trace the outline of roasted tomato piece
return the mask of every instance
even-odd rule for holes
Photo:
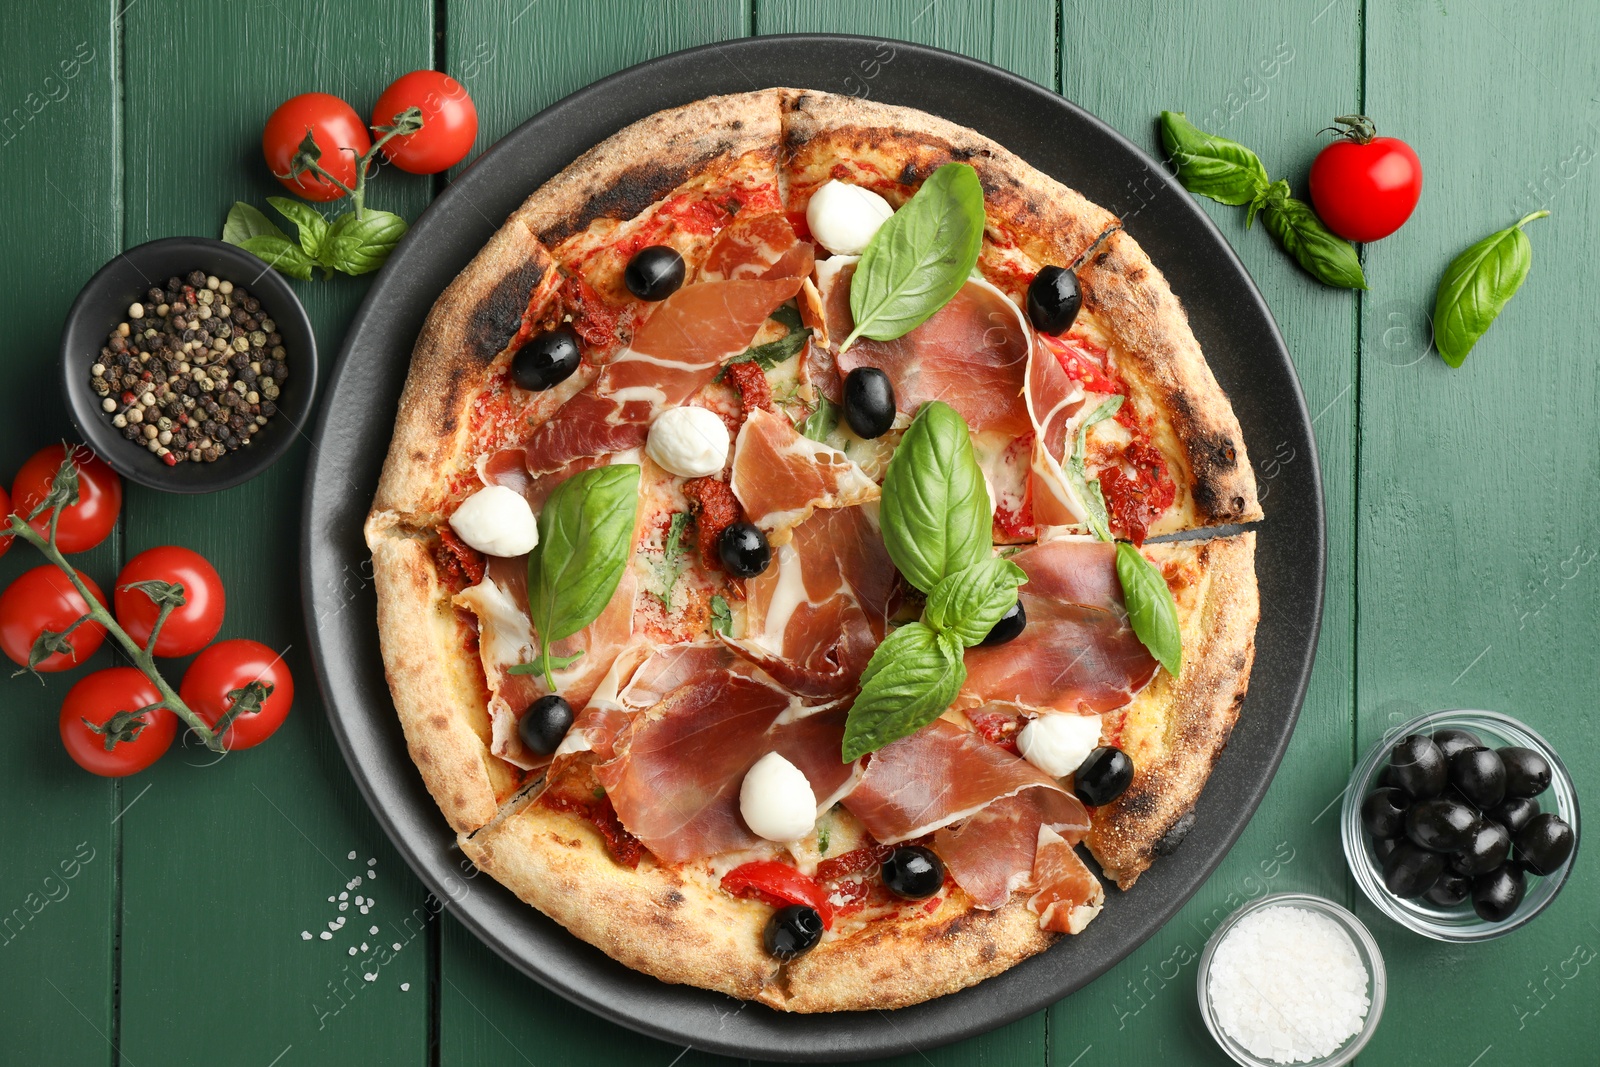
[[[774,860],[763,860],[742,864],[723,876],[720,887],[734,895],[754,898],[777,907],[800,904],[814,908],[821,917],[825,928],[831,928],[833,914],[827,895],[819,884],[790,865]]]

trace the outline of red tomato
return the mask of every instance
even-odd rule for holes
[[[122,488],[119,476],[87,448],[75,445],[70,449],[79,473],[79,503],[64,508],[58,527],[57,544],[62,552],[69,554],[88,550],[100,544],[112,531],[120,512]],[[48,496],[54,477],[68,454],[68,446],[57,444],[42,449],[27,460],[16,475],[11,492],[16,513],[26,516]],[[39,533],[47,536],[51,511],[45,511],[29,524]]]
[[[476,137],[478,122],[475,106],[464,87],[449,75],[433,70],[419,70],[402,76],[391,84],[380,97],[373,111],[372,127],[393,125],[398,114],[413,106],[420,108],[424,126],[416,133],[396,136],[382,146],[382,152],[398,169],[415,174],[434,174],[447,169],[462,160],[470,150]]]
[[[266,121],[262,138],[263,153],[270,170],[288,190],[304,198],[315,201],[332,201],[346,195],[344,190],[318,175],[308,173],[289,179],[293,157],[307,133],[311,133],[322,154],[318,162],[322,169],[353,190],[357,180],[357,159],[370,149],[371,141],[358,113],[345,101],[330,94],[313,92],[295,96],[279,106]]]
[[[88,605],[66,576],[55,566],[46,564],[25,572],[0,594],[0,647],[13,662],[25,667],[34,642],[45,629],[61,634],[88,611]],[[63,671],[81,665],[99,649],[107,633],[102,625],[90,619],[74,629],[63,638],[73,651],[51,653],[35,669],[41,672]],[[78,576],[98,601],[105,603],[103,593],[90,578],[78,571]]]
[[[806,876],[790,865],[775,860],[762,860],[743,864],[729,871],[721,880],[721,888],[736,896],[750,896],[777,907],[798,904],[810,906],[818,912],[825,928],[831,928],[832,910],[826,894],[816,881]]]
[[[79,680],[67,693],[59,717],[59,731],[68,754],[83,768],[102,777],[121,777],[145,770],[168,750],[177,732],[178,718],[165,707],[132,715],[162,700],[154,684],[141,671],[126,666],[98,670]],[[123,712],[129,713],[120,721],[112,721]],[[97,731],[89,725],[108,729]]]
[[[141,590],[127,588],[133,583],[154,580],[182,584],[186,603],[171,612],[161,629],[153,654],[166,657],[186,656],[201,650],[215,638],[221,627],[225,610],[225,592],[220,576],[204,557],[189,549],[177,545],[148,549],[129,561],[118,576],[113,591],[116,618],[127,633],[142,646],[146,644],[159,612],[156,603]]]
[[[232,705],[231,693],[257,681],[273,687],[257,712],[246,712],[234,719],[222,740],[229,750],[250,748],[264,741],[274,733],[289,712],[294,696],[293,679],[280,654],[264,644],[246,639],[234,639],[214,644],[196,657],[183,678],[179,691],[184,702],[209,725],[214,726]]]
[[[1349,240],[1360,242],[1376,241],[1393,233],[1408,219],[1419,201],[1423,180],[1420,159],[1409,145],[1393,137],[1376,137],[1371,122],[1363,117],[1336,120],[1350,128],[1349,132],[1323,149],[1312,163],[1309,182],[1312,201],[1320,218],[1333,232]]]
[[[0,516],[9,516],[12,512],[10,497],[3,487],[0,487]],[[4,554],[11,546],[14,536],[9,534],[0,536],[0,556]],[[5,528],[4,523],[0,521],[0,528]]]

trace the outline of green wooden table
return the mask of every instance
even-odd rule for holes
[[[974,55],[1057,89],[1153,152],[1158,110],[1181,108],[1204,127],[1248,143],[1298,190],[1331,116],[1362,110],[1418,148],[1428,173],[1421,206],[1405,230],[1362,253],[1371,292],[1357,295],[1317,286],[1234,210],[1205,204],[1256,278],[1288,339],[1315,422],[1328,514],[1327,598],[1317,667],[1294,741],[1266,801],[1220,870],[1172,922],[1110,974],[1049,1010],[955,1047],[907,1053],[905,1064],[1221,1063],[1195,1008],[1195,960],[1211,928],[1242,902],[1281,889],[1317,892],[1355,907],[1383,945],[1391,982],[1386,1016],[1362,1063],[1475,1065],[1596,1062],[1592,1022],[1600,1002],[1600,898],[1594,849],[1584,849],[1566,892],[1538,923],[1492,944],[1458,948],[1423,940],[1382,919],[1354,890],[1337,843],[1337,803],[1353,758],[1393,723],[1440,706],[1497,708],[1534,724],[1565,754],[1586,797],[1600,796],[1594,706],[1600,695],[1600,489],[1600,365],[1593,356],[1600,244],[1600,52],[1592,9],[1577,0],[1134,0],[1116,5],[1044,0],[722,0],[685,4],[559,0],[268,0],[197,4],[166,0],[11,0],[0,45],[0,409],[0,481],[37,447],[70,432],[56,386],[56,339],[73,294],[118,249],[165,235],[217,233],[229,203],[277,191],[259,156],[259,126],[280,99],[318,88],[367,109],[394,75],[433,65],[464,81],[481,111],[480,151],[540,108],[617,69],[679,48],[757,33],[840,31],[914,40]],[[348,775],[315,694],[296,586],[300,491],[308,441],[264,476],[226,493],[183,499],[130,486],[119,531],[84,567],[104,585],[124,559],[153,544],[189,544],[217,563],[231,594],[223,636],[252,636],[284,649],[300,683],[296,710],[273,744],[217,763],[192,745],[126,783],[92,779],[71,765],[57,742],[55,715],[72,675],[3,683],[8,740],[0,749],[0,1061],[22,1065],[631,1063],[661,1067],[715,1060],[590,1017],[513,971],[445,915],[431,921],[424,893],[383,836]],[[1554,214],[1530,230],[1536,261],[1529,284],[1459,372],[1429,353],[1426,315],[1440,271],[1457,249],[1541,206]],[[298,285],[330,362],[367,282],[343,279]],[[384,172],[374,202],[414,218],[446,182]],[[1267,509],[1275,480],[1310,477],[1313,460],[1252,440]],[[0,582],[38,562],[19,547],[0,560]],[[383,943],[393,959],[374,972],[361,964]]]

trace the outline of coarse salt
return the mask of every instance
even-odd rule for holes
[[[1350,936],[1333,918],[1304,908],[1282,905],[1252,912],[1230,929],[1217,947],[1209,968],[1208,997],[1220,1027],[1253,1055],[1278,1063],[1308,1062],[1332,1054],[1361,1029],[1369,1009],[1368,973]]]

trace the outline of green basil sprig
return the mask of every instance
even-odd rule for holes
[[[1111,541],[1108,514],[1099,479],[1088,477],[1085,464],[1087,430],[1093,425],[1115,415],[1125,400],[1124,396],[1116,395],[1108,398],[1096,407],[1079,426],[1073,451],[1063,466],[1063,470],[1085,511],[1086,524],[1099,541]]]
[[[1445,271],[1437,292],[1433,316],[1434,343],[1444,361],[1453,368],[1459,368],[1468,354],[1524,282],[1531,268],[1531,244],[1522,228],[1531,221],[1548,216],[1550,212],[1542,210],[1527,215],[1510,227],[1485,237],[1458,255]]]
[[[1325,284],[1340,288],[1365,290],[1367,286],[1359,259],[1353,245],[1330,231],[1310,206],[1290,196],[1288,182],[1280,180],[1271,185],[1257,202],[1251,203],[1247,227],[1258,208],[1262,211],[1264,225],[1282,247],[1309,273]]]
[[[912,733],[938,718],[955,698],[966,678],[961,642],[951,633],[940,633],[922,622],[912,622],[894,629],[878,647],[863,674],[861,689],[848,714],[842,746],[842,760],[848,762]]]
[[[336,270],[353,276],[379,270],[408,227],[402,216],[366,207],[359,216],[350,211],[335,218],[331,223],[310,206],[282,197],[268,197],[268,202],[297,228],[297,238],[291,238],[256,207],[237,201],[228,213],[221,239],[253,253],[284,274],[300,280],[310,280],[314,268],[322,267],[325,279]]]
[[[617,464],[580,472],[557,485],[538,516],[539,542],[528,558],[529,607],[538,642],[538,662],[550,690],[556,689],[551,671],[558,665],[550,653],[550,644],[575,634],[596,619],[610,601],[630,560],[641,472],[637,464]]]
[[[924,622],[938,633],[953,635],[965,648],[979,644],[1016,603],[1018,587],[1027,581],[1026,571],[1010,560],[989,557],[943,578],[929,594],[925,608]]]
[[[1157,661],[1175,678],[1180,674],[1182,662],[1182,643],[1174,598],[1160,570],[1143,555],[1138,548],[1128,542],[1118,542],[1116,548],[1116,567],[1131,625],[1135,633]]]
[[[922,407],[904,434],[888,466],[883,483],[880,513],[884,542],[891,560],[913,586],[930,594],[941,579],[988,556],[992,545],[989,500],[983,476],[972,448],[968,428],[962,417],[945,403],[933,400]]]
[[[986,219],[982,189],[975,170],[968,164],[950,163],[938,168],[907,203],[882,224],[862,254],[851,282],[850,303],[855,326],[840,347],[841,353],[862,336],[877,340],[891,340],[902,336],[940,310],[961,288],[977,264]]]
[[[841,412],[839,407],[824,396],[818,395],[816,409],[797,426],[797,431],[806,438],[825,443],[839,425]]]

